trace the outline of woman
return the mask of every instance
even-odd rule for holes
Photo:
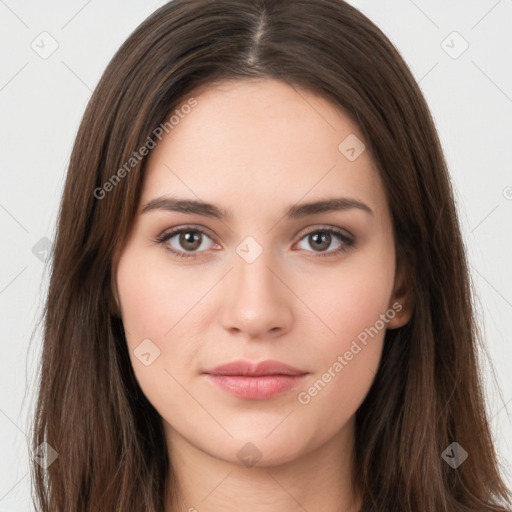
[[[176,0],[159,9],[135,30],[111,61],[89,103],[73,150],[61,207],[46,314],[40,394],[34,424],[34,450],[46,442],[56,454],[45,464],[34,464],[36,499],[42,511],[271,511],[505,511],[511,497],[499,475],[476,360],[476,334],[466,262],[446,166],[429,110],[407,66],[381,31],[357,10],[339,0],[258,1],[222,0]]]

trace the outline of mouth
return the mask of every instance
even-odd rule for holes
[[[236,361],[221,365],[203,372],[207,379],[222,390],[232,395],[242,398],[256,400],[264,400],[278,395],[295,387],[309,372],[299,369],[278,361],[267,360],[256,364],[245,361]]]

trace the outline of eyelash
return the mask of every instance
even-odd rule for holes
[[[327,234],[335,235],[342,244],[339,248],[326,252],[317,253],[314,257],[317,258],[334,257],[346,251],[355,245],[355,240],[346,235],[342,230],[330,227],[321,227],[308,232],[301,236],[299,242],[311,235],[317,233],[329,233]],[[177,251],[169,246],[167,242],[176,235],[187,231],[200,233],[211,239],[212,237],[204,230],[196,226],[184,226],[158,236],[155,240],[156,243],[164,245],[164,248],[171,253],[173,257],[182,258],[196,259],[199,253],[205,251],[193,252]],[[310,253],[315,251],[306,251]]]

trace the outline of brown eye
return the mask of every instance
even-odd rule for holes
[[[318,253],[316,256],[320,257],[325,256],[325,257],[334,256],[346,250],[355,244],[355,240],[342,231],[337,229],[330,228],[328,229],[318,229],[305,234],[301,239],[299,243],[304,243],[309,247],[300,247],[310,252]],[[337,245],[332,245],[337,241]]]
[[[156,242],[164,245],[165,249],[172,253],[174,256],[188,258],[186,257],[195,258],[200,253],[205,252],[209,248],[208,246],[207,239],[211,242],[210,246],[219,246],[213,242],[209,236],[202,230],[198,228],[186,228],[180,228],[164,234],[157,238]]]

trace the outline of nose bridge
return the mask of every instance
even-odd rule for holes
[[[291,303],[287,300],[285,287],[274,274],[279,274],[271,249],[265,249],[254,240],[245,239],[238,246],[234,255],[234,267],[227,280],[226,287],[226,299],[223,305],[222,321],[225,329],[238,332],[244,332],[252,337],[260,336],[272,331],[280,331],[287,330],[291,321]]]
[[[236,280],[235,289],[237,295],[242,295],[238,298],[248,298],[252,297],[256,299],[261,298],[266,295],[272,295],[271,290],[276,287],[275,278],[269,268],[275,267],[275,262],[272,262],[271,250],[266,250],[256,257],[250,253],[255,250],[250,247],[247,253],[252,258],[246,259],[238,253],[234,263],[233,279]],[[241,252],[244,248],[242,244],[236,249]]]

